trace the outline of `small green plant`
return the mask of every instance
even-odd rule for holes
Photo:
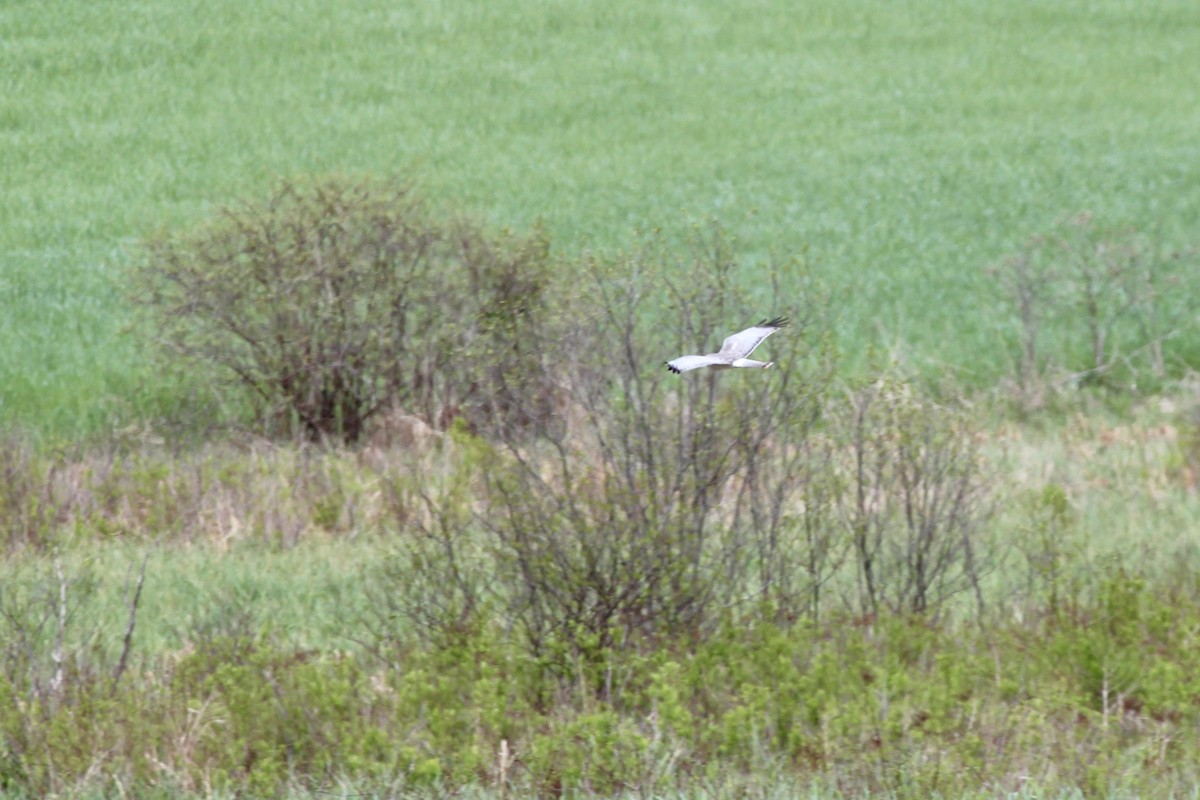
[[[1075,597],[1077,587],[1073,585],[1067,574],[1068,566],[1076,563],[1079,552],[1078,533],[1075,522],[1076,514],[1065,489],[1057,483],[1052,483],[1026,497],[1023,507],[1026,517],[1014,535],[1015,545],[1023,557],[1026,567],[1025,594],[1037,611],[1055,615],[1059,613],[1063,603]]]

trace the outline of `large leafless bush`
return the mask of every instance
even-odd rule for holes
[[[702,634],[747,604],[763,605],[784,619],[816,613],[819,591],[838,558],[819,449],[810,443],[833,373],[834,357],[818,320],[827,308],[818,292],[810,291],[800,263],[771,264],[757,293],[748,290],[724,237],[711,230],[700,235],[680,264],[662,246],[650,245],[616,258],[587,257],[578,267],[580,300],[543,353],[557,380],[555,422],[537,426],[535,436],[506,436],[476,449],[478,490],[469,517],[454,516],[423,498],[403,505],[408,535],[401,563],[419,570],[437,569],[426,604],[405,614],[423,630],[438,626],[429,609],[445,609],[440,625],[451,631],[482,602],[461,576],[479,573],[479,553],[487,553],[489,586],[511,625],[538,658],[596,656],[608,649]],[[762,346],[780,366],[770,371],[734,370],[672,375],[663,363],[676,355],[716,347],[734,329],[777,314],[791,314],[792,325]]]
[[[544,238],[489,234],[475,224],[436,216],[409,185],[396,182],[331,178],[314,182],[285,182],[264,202],[230,206],[189,232],[162,235],[149,241],[135,276],[135,299],[148,310],[163,345],[203,369],[250,393],[260,418],[313,438],[358,441],[368,420],[384,408],[398,405],[439,425],[461,416],[471,424],[526,428],[546,407],[545,377],[528,357],[538,345],[550,271],[548,245]]]

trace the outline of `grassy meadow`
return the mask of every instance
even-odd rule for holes
[[[1008,320],[997,314],[983,270],[1065,216],[1089,210],[1107,227],[1136,226],[1174,248],[1192,244],[1200,212],[1200,89],[1188,78],[1200,65],[1191,37],[1198,19],[1188,2],[1024,3],[1004,6],[964,3],[659,4],[607,3],[271,4],[55,3],[54,14],[27,2],[5,6],[0,152],[6,174],[0,219],[0,352],[0,420],[56,439],[103,433],[167,411],[185,390],[156,381],[137,339],[128,335],[121,271],[140,236],[197,219],[215,205],[262,196],[277,176],[331,172],[416,174],[435,196],[499,224],[523,229],[541,220],[560,250],[622,247],[639,230],[681,231],[690,218],[714,215],[736,236],[749,285],[767,254],[806,252],[816,272],[840,291],[839,341],[851,355],[874,345],[899,351],[920,366],[977,386],[991,383],[1007,366],[999,338]]]
[[[1197,797],[1200,792],[1200,591],[1200,420],[1195,401],[1200,269],[1187,260],[1152,297],[1171,325],[1158,364],[1089,390],[1086,297],[1066,295],[1039,323],[1039,358],[1075,376],[1022,374],[1022,320],[1001,286],[1032,240],[1085,211],[1099,231],[1133,231],[1142,255],[1193,254],[1200,240],[1200,7],[1188,2],[770,2],[293,2],[16,1],[0,9],[0,547],[0,793],[7,796],[584,797]],[[685,635],[607,640],[608,630],[563,627],[537,641],[518,585],[503,584],[509,541],[490,526],[492,453],[460,431],[433,432],[410,454],[394,444],[321,448],[232,433],[244,423],[204,378],[163,370],[129,296],[129,269],[155,232],[191,227],[225,205],[262,200],[283,176],[411,175],[436,207],[464,212],[497,229],[545,230],[563,283],[585,282],[589,254],[630,265],[647,236],[680,256],[641,264],[686,283],[688,239],[714,219],[727,234],[740,301],[759,319],[804,305],[810,285],[830,293],[826,330],[804,331],[805,351],[777,336],[763,349],[812,355],[821,332],[839,356],[822,408],[845,407],[880,371],[963,412],[969,442],[989,498],[978,536],[990,560],[930,614],[864,608],[850,540],[832,545],[821,614],[741,598]],[[807,273],[771,296],[769,264],[795,256]],[[416,542],[454,542],[461,532],[467,561],[443,564]],[[678,302],[655,282],[642,317]],[[915,418],[941,425],[943,406],[914,399]],[[660,407],[677,400],[669,377],[654,371]],[[1137,324],[1114,310],[1109,343]],[[648,364],[673,356],[639,342]],[[832,494],[853,483],[831,467]],[[823,452],[836,463],[852,437]],[[850,513],[831,500],[835,528]]]

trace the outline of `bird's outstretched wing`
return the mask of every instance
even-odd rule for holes
[[[710,355],[686,355],[677,358],[667,363],[667,368],[672,372],[677,374],[703,367],[728,363],[724,360]]]
[[[787,326],[789,321],[786,317],[778,317],[770,320],[765,320],[754,326],[729,336],[724,341],[721,348],[717,355],[722,358],[730,361],[747,357],[765,339],[780,328]]]

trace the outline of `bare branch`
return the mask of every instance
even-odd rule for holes
[[[118,684],[126,668],[129,655],[132,648],[133,635],[144,582],[146,565],[148,560],[148,552],[143,558],[134,590],[129,602],[129,616],[123,640],[122,650],[113,677],[111,691],[114,695]]]
[[[53,565],[58,584],[58,595],[56,624],[54,645],[52,650],[51,657],[54,664],[54,673],[50,687],[52,695],[57,698],[63,689],[65,677],[64,670],[64,656],[63,651],[65,632],[68,620],[68,582],[65,575],[60,557],[56,555],[53,561]]]

